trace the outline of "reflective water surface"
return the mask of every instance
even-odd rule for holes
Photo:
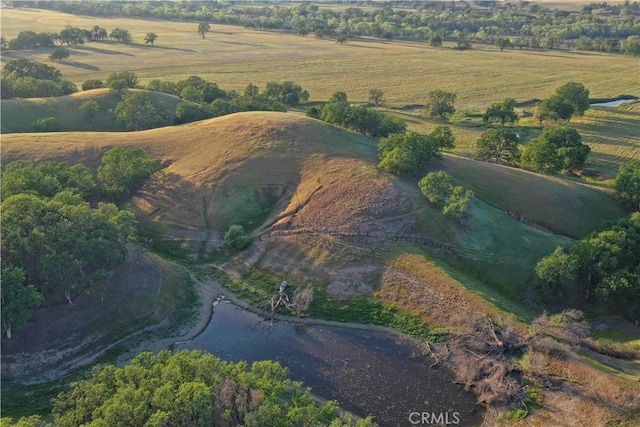
[[[249,362],[268,359],[277,361],[288,368],[291,377],[312,388],[313,393],[325,399],[335,399],[346,409],[360,416],[371,414],[381,426],[429,425],[423,421],[440,419],[443,423],[466,426],[480,425],[484,412],[475,403],[475,396],[453,383],[453,374],[443,367],[429,368],[433,361],[422,355],[415,343],[391,333],[337,327],[294,324],[287,322],[275,322],[272,326],[257,315],[231,304],[221,303],[216,306],[210,324],[197,338],[187,343],[176,345],[176,349],[197,349],[206,350],[223,359],[236,362],[242,360]]]

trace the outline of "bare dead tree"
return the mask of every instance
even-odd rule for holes
[[[271,297],[270,304],[271,305],[270,318],[272,323],[278,307],[283,306],[298,317],[304,316],[308,311],[313,300],[313,290],[311,286],[308,286],[302,289],[296,289],[292,297],[290,298],[286,290],[288,285],[287,281],[283,281],[279,289],[278,294]]]

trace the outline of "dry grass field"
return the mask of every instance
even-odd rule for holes
[[[461,109],[483,109],[491,103],[510,97],[520,101],[548,97],[555,88],[568,81],[582,82],[591,92],[591,96],[602,98],[637,92],[639,59],[624,56],[585,52],[512,50],[501,52],[493,46],[477,46],[468,51],[455,51],[448,46],[434,49],[423,43],[361,39],[338,45],[331,39],[318,39],[312,36],[302,37],[294,34],[256,31],[233,26],[214,25],[205,40],[196,33],[197,24],[192,23],[164,22],[136,19],[120,19],[87,17],[30,9],[3,9],[1,20],[3,38],[15,37],[21,30],[60,31],[67,24],[87,28],[100,25],[109,31],[116,27],[128,29],[132,33],[134,43],[128,46],[107,42],[91,43],[71,49],[72,55],[66,64],[50,63],[49,51],[3,52],[2,62],[23,56],[54,65],[60,69],[65,77],[79,84],[88,79],[103,78],[117,69],[137,72],[143,84],[152,79],[178,80],[194,74],[218,83],[223,89],[243,90],[249,82],[264,88],[265,82],[290,80],[300,84],[310,92],[310,101],[322,101],[338,90],[346,91],[353,102],[367,102],[370,87],[384,89],[389,105],[397,107],[424,103],[427,91],[438,89],[456,92],[458,96],[456,104]],[[142,43],[145,32],[154,31],[159,36],[154,47]]]

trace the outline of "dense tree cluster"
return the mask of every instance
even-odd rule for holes
[[[381,169],[392,173],[417,175],[425,172],[428,164],[433,158],[439,156],[442,148],[451,148],[454,146],[455,138],[448,127],[438,126],[428,135],[422,135],[414,132],[389,134],[391,135],[381,138],[378,147],[378,153],[379,161],[378,165]]]
[[[573,171],[583,166],[590,152],[590,147],[582,143],[580,134],[574,129],[569,127],[551,127],[545,129],[541,136],[531,141],[526,147],[522,156],[522,164],[536,171],[553,174],[562,171]]]
[[[125,367],[101,366],[94,367],[84,380],[74,382],[70,391],[58,395],[53,402],[53,420],[56,426],[98,425],[111,426],[212,426],[216,425],[247,426],[340,426],[366,427],[374,425],[370,418],[356,419],[350,415],[341,413],[336,402],[317,403],[300,383],[290,380],[285,369],[275,362],[267,361],[254,362],[249,368],[245,362],[228,363],[202,351],[181,351],[174,354],[166,350],[154,355],[149,352],[140,353]]]
[[[363,37],[428,41],[434,46],[439,46],[445,40],[456,42],[460,48],[467,48],[471,42],[493,44],[503,41],[499,46],[511,44],[518,48],[569,48],[588,37],[603,50],[612,51],[624,50],[631,54],[633,47],[621,46],[621,41],[640,32],[640,21],[637,17],[640,7],[636,1],[619,4],[600,3],[584,6],[579,14],[552,10],[534,2],[489,2],[479,5],[474,2],[434,2],[398,1],[381,5],[373,10],[356,7],[348,7],[335,10],[306,2],[294,5],[258,5],[239,8],[230,3],[214,2],[135,3],[102,1],[83,2],[69,1],[36,1],[36,7],[83,15],[136,17],[196,22],[206,25],[210,23],[238,25],[264,30],[290,31],[302,35],[313,33],[318,37],[352,38]],[[33,2],[7,1],[8,5],[34,7]],[[197,31],[204,37],[208,29],[201,31]]]
[[[640,213],[634,213],[630,217],[622,219],[602,231],[592,233],[569,248],[557,248],[554,253],[542,259],[536,267],[542,292],[549,297],[556,297],[568,294],[573,291],[579,291],[586,301],[602,301],[620,313],[635,319],[640,319]]]
[[[155,105],[146,92],[131,92],[123,95],[122,101],[117,104],[111,112],[114,118],[124,124],[126,129],[135,131],[165,126],[171,124],[171,117],[167,110],[161,105]]]
[[[72,165],[49,162],[35,163],[27,161],[15,161],[2,168],[1,230],[2,234],[2,296],[1,301],[3,334],[10,338],[13,330],[24,325],[31,308],[40,304],[44,300],[55,301],[64,296],[70,304],[74,295],[81,292],[89,292],[103,299],[105,295],[105,283],[114,268],[124,261],[125,246],[128,236],[133,232],[134,218],[130,212],[118,209],[114,204],[100,202],[94,207],[87,201],[90,196],[94,204],[100,194],[112,195],[123,189],[130,190],[139,185],[158,167],[156,161],[151,165],[147,154],[137,149],[117,148],[106,153],[99,171],[97,184],[90,170],[80,164]]]
[[[328,102],[318,107],[313,107],[308,111],[307,115],[327,122],[342,127],[356,131],[364,135],[374,138],[379,138],[398,133],[404,133],[406,130],[406,123],[402,120],[368,107],[349,104],[346,93],[340,91],[333,94]]]
[[[59,70],[52,66],[27,59],[16,59],[7,62],[2,71],[2,77],[0,85],[2,98],[20,98],[49,97],[65,95],[77,92],[77,88],[75,84],[68,80],[63,80]]]
[[[463,187],[456,184],[455,179],[450,175],[443,171],[430,172],[419,181],[418,185],[423,195],[431,202],[441,207],[443,214],[457,218],[461,218],[466,214],[469,203],[474,195],[473,191],[467,190]]]
[[[556,89],[554,95],[547,99],[542,100],[537,108],[536,116],[540,122],[547,120],[552,120],[555,122],[562,120],[568,121],[575,115],[582,116],[589,107],[589,90],[584,87],[581,83],[572,82],[568,82]]]

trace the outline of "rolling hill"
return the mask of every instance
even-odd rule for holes
[[[471,273],[494,289],[518,301],[533,278],[535,262],[558,246],[591,231],[602,221],[625,215],[624,208],[608,195],[585,186],[518,170],[451,156],[434,163],[434,167],[448,170],[463,184],[479,195],[471,206],[469,219],[462,223],[446,219],[422,197],[415,182],[380,172],[376,167],[376,142],[301,115],[267,112],[246,112],[174,127],[130,133],[82,133],[16,134],[3,136],[2,152],[5,162],[20,158],[47,159],[68,162],[82,162],[95,169],[105,149],[116,146],[139,146],[147,149],[166,166],[129,202],[141,220],[162,225],[166,238],[179,241],[188,251],[208,254],[222,244],[222,235],[231,224],[242,224],[259,239],[246,263],[262,268],[273,268],[322,283],[333,294],[341,296],[359,295],[374,290],[384,261],[396,241],[416,244],[436,259]],[[342,267],[340,275],[334,271],[336,264]]]
[[[95,89],[79,92],[65,96],[46,98],[26,98],[2,99],[2,112],[1,133],[31,132],[32,124],[40,118],[54,117],[58,119],[62,131],[126,131],[122,124],[117,122],[110,117],[108,111],[116,106],[121,100],[121,95],[108,89]],[[184,101],[177,97],[159,92],[146,91],[155,107],[163,106],[170,116],[174,116],[178,104]],[[100,108],[93,123],[83,117],[83,113],[79,108],[82,103],[91,100],[97,101]]]
[[[183,125],[137,132],[71,132],[3,135],[2,157],[5,164],[16,159],[49,160],[85,164],[95,171],[104,152],[113,147],[133,146],[145,148],[164,165],[142,189],[124,201],[136,214],[147,238],[181,249],[173,255],[206,261],[219,260],[224,233],[230,224],[243,224],[253,237],[252,245],[226,262],[214,262],[217,271],[253,290],[255,296],[265,292],[263,282],[286,279],[295,285],[310,284],[326,292],[317,299],[338,301],[371,299],[413,313],[432,328],[447,331],[466,330],[471,313],[483,313],[502,325],[510,325],[524,337],[530,332],[527,323],[541,313],[532,290],[535,263],[560,245],[568,245],[601,223],[627,213],[617,201],[597,188],[449,155],[432,163],[433,169],[448,170],[462,184],[477,193],[463,222],[447,219],[420,194],[416,180],[397,177],[377,170],[375,141],[298,114],[268,112],[246,112]],[[614,370],[619,376],[609,376],[579,360],[560,361],[549,356],[549,374],[578,379],[591,394],[596,383],[605,403],[595,403],[590,397],[572,398],[582,391],[549,392],[550,400],[531,420],[534,426],[560,422],[568,413],[580,420],[587,412],[606,420],[615,419],[619,406],[615,396],[632,391],[619,383],[625,372],[633,372],[632,362]],[[155,315],[165,313],[153,303]],[[159,294],[172,300],[170,291]],[[139,271],[131,262],[127,268]]]

